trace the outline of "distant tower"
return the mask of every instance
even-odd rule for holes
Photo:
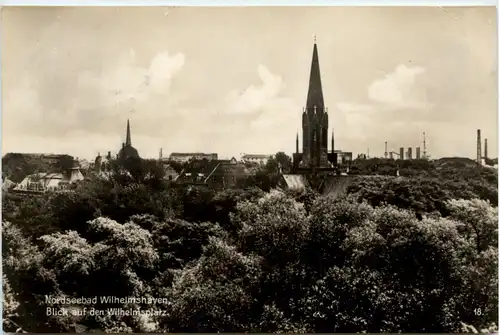
[[[481,131],[479,128],[477,131],[477,164],[480,165],[481,163]]]
[[[162,148],[160,148],[159,157],[160,161],[162,158]]]
[[[412,149],[410,146],[408,149],[408,159],[411,160],[412,158]]]
[[[367,148],[367,158],[370,158],[370,150],[371,149]]]
[[[393,157],[393,152],[390,152],[389,155],[389,156],[392,161]]]
[[[487,139],[485,139],[484,142],[484,159],[487,159],[488,157],[488,150],[487,143]]]
[[[416,147],[416,159],[421,159],[420,147]]]
[[[402,147],[400,147],[400,159],[403,160],[405,159],[404,152],[404,148]]]
[[[386,160],[388,157],[387,142],[386,140],[385,145],[385,149],[384,156]]]

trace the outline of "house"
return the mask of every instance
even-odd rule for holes
[[[229,188],[235,188],[238,184],[239,180],[251,175],[251,173],[243,163],[239,162],[233,157],[231,160],[225,161],[220,161],[220,163],[212,172],[207,178],[206,183],[210,188],[216,189]]]
[[[279,183],[280,187],[284,189],[289,189],[299,191],[304,191],[310,188],[309,184],[305,175],[297,174],[282,174],[282,178]]]
[[[201,160],[205,159],[210,161],[213,160],[217,160],[218,158],[218,154],[216,153],[171,153],[169,160],[174,161],[180,163],[184,163],[188,162],[192,160]]]
[[[75,165],[74,167],[65,173],[37,173],[26,176],[22,181],[13,188],[13,192],[24,193],[41,193],[49,191],[67,191],[70,185],[84,179],[79,167]]]
[[[215,189],[230,188],[235,187],[240,179],[250,175],[250,173],[243,163],[238,162],[234,157],[228,160],[209,160],[205,159],[201,160],[193,160],[182,170],[177,179],[178,183],[205,186]]]
[[[272,156],[273,155],[259,154],[244,154],[241,158],[241,160],[245,163],[253,163],[258,164],[265,165],[267,162]]]

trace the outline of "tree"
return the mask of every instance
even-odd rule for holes
[[[287,156],[284,152],[279,152],[275,154],[274,158],[279,165],[281,166],[283,173],[288,173],[291,171],[292,165],[292,161],[291,157]]]

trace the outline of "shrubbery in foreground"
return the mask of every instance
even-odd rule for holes
[[[29,233],[19,212],[3,224],[4,279],[4,329],[42,332],[73,331],[76,325],[109,331],[228,332],[250,331],[273,332],[459,332],[465,323],[482,330],[498,319],[497,208],[482,200],[451,200],[444,203],[446,219],[437,214],[418,220],[413,212],[382,204],[376,207],[356,200],[286,194],[276,191],[268,193],[240,191],[236,203],[223,195],[209,196],[211,205],[204,210],[221,223],[204,222],[201,215],[188,222],[181,206],[202,202],[203,194],[186,193],[181,205],[171,193],[149,193],[138,188],[134,190],[73,195],[79,199],[67,199],[57,216],[51,214],[49,206],[33,207],[44,211],[40,217],[51,229],[44,232],[42,224],[32,221],[38,229]],[[127,308],[154,308],[166,311],[165,315],[154,317],[51,317],[46,315],[44,295],[69,296],[167,297],[169,304],[111,306]],[[140,208],[122,220],[120,209]],[[89,194],[110,199],[96,201]],[[80,201],[87,204],[83,213]],[[106,308],[110,305],[102,304],[95,308]]]

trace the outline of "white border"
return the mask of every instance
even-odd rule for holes
[[[403,0],[345,0],[246,0],[176,0],[100,0],[74,0],[70,1],[60,0],[45,1],[41,0],[0,0],[0,6],[440,6],[496,6],[499,0]]]

